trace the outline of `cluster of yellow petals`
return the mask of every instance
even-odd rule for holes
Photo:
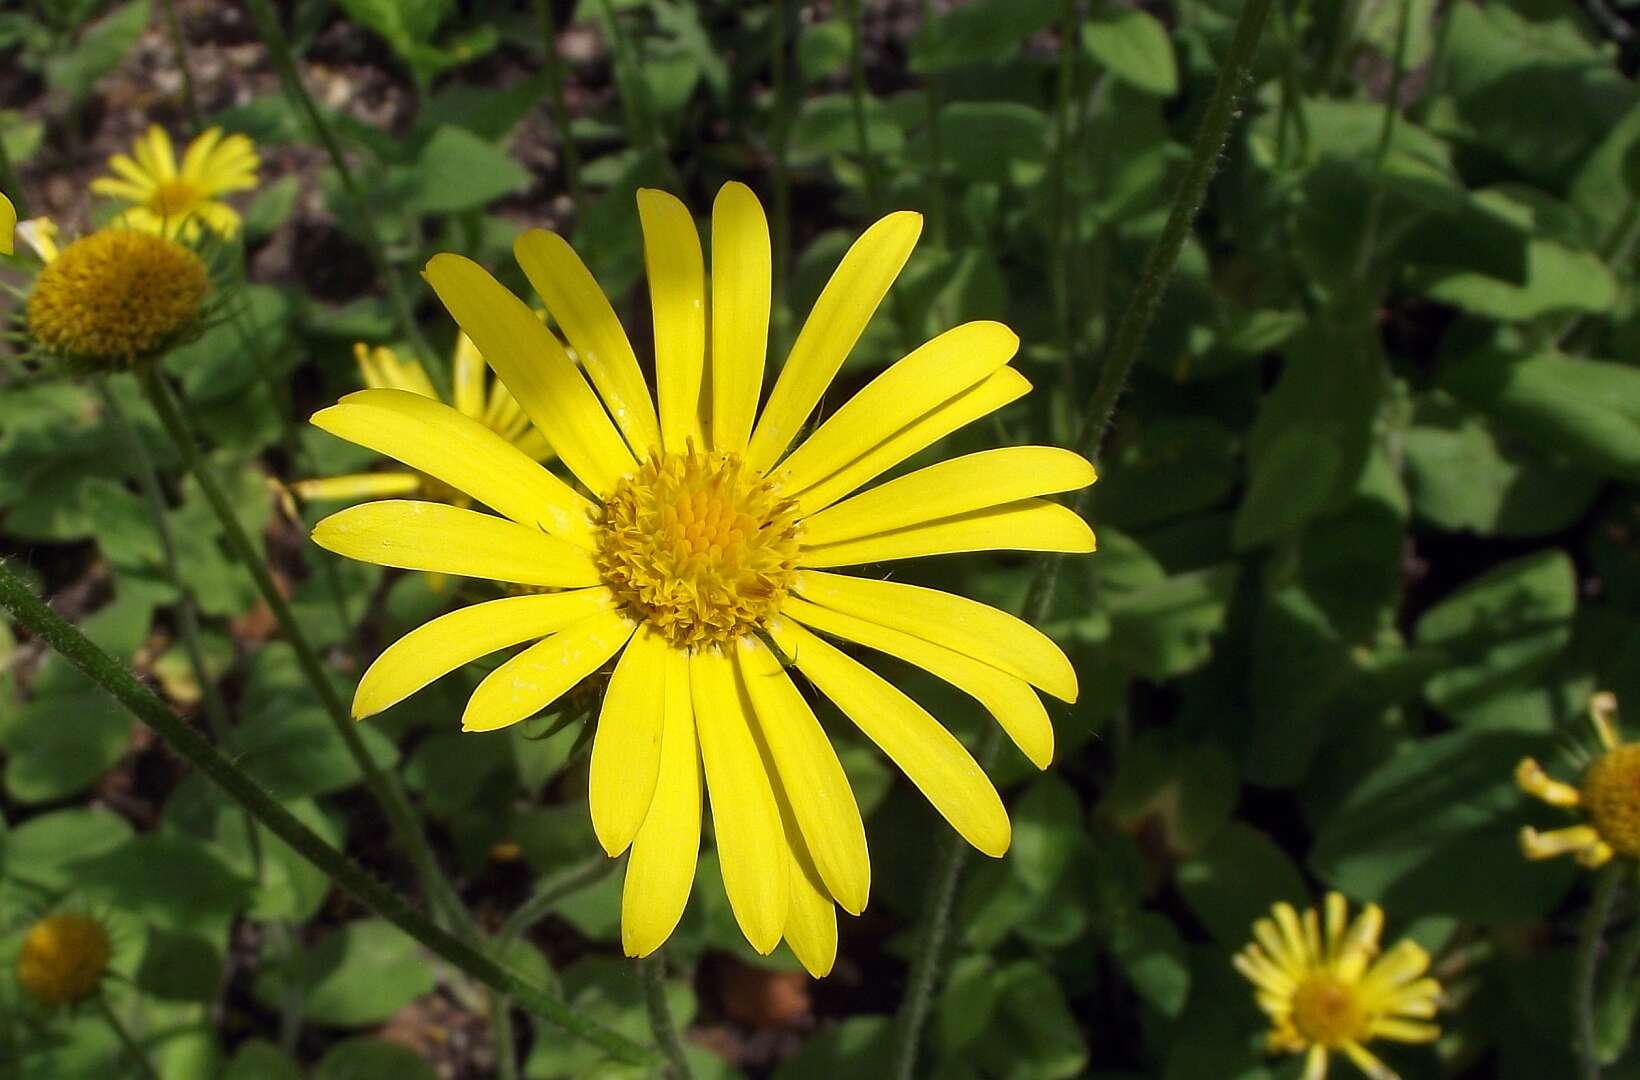
[[[79,913],[60,913],[40,919],[26,933],[16,965],[17,981],[30,996],[47,1006],[59,1006],[84,999],[94,992],[107,967],[111,952],[108,934],[96,920]]]
[[[209,288],[209,275],[201,258],[186,246],[162,236],[123,227],[97,231],[71,243],[41,269],[26,303],[28,333],[46,349],[59,354],[96,361],[128,363],[154,351],[188,326],[198,315]]]
[[[1523,854],[1530,859],[1546,859],[1571,852],[1584,867],[1597,868],[1617,855],[1640,859],[1640,744],[1621,742],[1616,725],[1617,700],[1609,691],[1595,694],[1589,704],[1590,720],[1603,751],[1588,764],[1578,787],[1552,778],[1534,758],[1524,758],[1516,768],[1516,782],[1525,792],[1553,806],[1582,810],[1588,819],[1584,823],[1544,832],[1528,826],[1522,829],[1520,841]]]

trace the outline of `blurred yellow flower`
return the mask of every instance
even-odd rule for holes
[[[1586,764],[1579,787],[1552,779],[1534,758],[1524,758],[1516,768],[1516,781],[1524,791],[1553,806],[1582,809],[1587,822],[1542,833],[1527,825],[1520,834],[1521,851],[1528,859],[1546,859],[1571,852],[1584,867],[1597,868],[1618,854],[1632,859],[1640,856],[1640,743],[1621,743],[1616,726],[1617,701],[1613,693],[1603,692],[1593,695],[1589,705],[1590,720],[1602,750]]]
[[[321,521],[313,539],[328,550],[372,563],[562,590],[483,602],[432,620],[388,648],[362,677],[354,715],[375,715],[452,669],[503,647],[535,642],[487,675],[465,707],[464,730],[492,731],[531,717],[616,656],[591,753],[589,802],[595,833],[612,858],[631,848],[623,896],[623,945],[629,956],[652,953],[678,924],[692,885],[701,832],[702,764],[725,888],[742,932],[764,954],[785,938],[811,974],[829,972],[838,940],[833,902],[856,914],[867,904],[870,870],[862,819],[837,755],[786,667],[792,664],[896,763],[966,840],[995,857],[1010,846],[1010,820],[994,788],[963,745],[907,694],[819,635],[840,638],[920,666],[981,701],[1038,768],[1051,761],[1054,733],[1037,689],[1069,702],[1078,696],[1075,668],[1048,636],[1009,614],[943,591],[831,572],[839,567],[956,552],[999,549],[1092,552],[1095,537],[1077,514],[1040,496],[1082,488],[1095,479],[1090,463],[1057,447],[1020,447],[967,454],[850,494],[939,439],[1024,394],[1030,385],[1008,365],[1019,339],[998,322],[971,322],[944,333],[893,365],[791,448],[909,256],[922,227],[917,213],[890,213],[854,243],[816,303],[760,413],[770,312],[771,252],[766,215],[748,187],[729,183],[712,209],[710,284],[695,219],[679,200],[655,189],[638,192],[656,342],[654,396],[609,301],[567,241],[541,229],[519,236],[514,255],[581,362],[579,368],[531,309],[472,261],[449,253],[432,258],[425,277],[591,499],[464,413],[405,390],[368,390],[316,415],[313,422],[462,491],[494,514],[413,500],[364,503]]]
[[[1272,1021],[1266,1044],[1271,1053],[1305,1054],[1303,1080],[1321,1080],[1327,1075],[1329,1053],[1339,1050],[1373,1080],[1395,1080],[1396,1074],[1365,1047],[1375,1039],[1425,1044],[1439,1037],[1439,1027],[1430,1021],[1436,1014],[1441,991],[1437,980],[1425,976],[1430,961],[1426,952],[1416,943],[1405,939],[1378,958],[1384,916],[1378,905],[1370,904],[1349,924],[1347,902],[1341,894],[1330,891],[1324,900],[1325,916],[1312,907],[1301,916],[1286,902],[1274,905],[1271,916],[1254,922],[1254,940],[1233,958],[1234,967],[1254,984],[1257,1003]]]
[[[0,254],[11,255],[14,251],[14,241],[13,237],[17,222],[17,217],[15,207],[4,193],[0,193]]]
[[[111,952],[109,936],[100,923],[85,914],[61,913],[40,919],[26,933],[16,965],[18,982],[26,992],[42,1004],[56,1006],[82,1000],[94,992],[107,967]]]
[[[455,409],[483,426],[536,461],[552,458],[551,448],[500,380],[492,379],[482,358],[466,333],[460,333],[452,357]],[[413,495],[466,507],[472,501],[463,493],[421,472],[387,470],[301,480],[289,486],[292,492],[305,501],[353,500]],[[355,343],[353,351],[366,387],[372,390],[393,388],[437,401],[441,399],[420,362],[402,359],[390,348]],[[353,395],[341,399],[345,403],[353,399]]]
[[[178,167],[169,134],[155,124],[134,142],[131,155],[117,154],[108,160],[113,174],[92,181],[91,191],[129,204],[120,218],[132,228],[193,240],[204,226],[222,237],[234,237],[240,225],[240,215],[219,197],[256,187],[259,159],[251,139],[239,134],[225,136],[219,127],[206,130],[189,144]]]

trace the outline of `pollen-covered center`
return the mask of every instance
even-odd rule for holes
[[[1356,990],[1332,974],[1317,972],[1307,976],[1294,992],[1292,1022],[1299,1034],[1310,1043],[1333,1047],[1361,1038],[1366,1017]]]
[[[1604,841],[1618,854],[1640,858],[1640,744],[1630,743],[1617,746],[1594,761],[1585,772],[1581,793],[1590,820]]]
[[[180,221],[194,212],[201,201],[202,191],[193,181],[178,177],[159,182],[147,202],[147,208],[166,221]]]
[[[195,317],[210,285],[206,268],[197,254],[171,239],[131,229],[111,228],[87,235],[66,247],[40,271],[25,306],[29,333],[45,348],[59,353],[102,360],[130,361],[159,347]]]
[[[733,453],[693,451],[654,456],[634,474],[623,480],[605,503],[596,559],[605,581],[631,613],[681,648],[731,640],[764,624],[778,609],[788,592],[798,551],[796,501],[780,497],[763,477]]]
[[[63,913],[46,917],[35,923],[25,935],[16,965],[17,980],[29,994],[46,1005],[62,1005],[87,997],[94,991],[107,965],[111,953],[108,935],[95,920],[81,914]]]

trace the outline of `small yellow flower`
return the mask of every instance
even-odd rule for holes
[[[464,332],[457,339],[452,361],[455,408],[539,462],[552,458],[552,449],[499,379],[491,379],[483,359]],[[413,495],[462,507],[472,503],[464,493],[423,473],[405,470],[385,470],[303,480],[290,485],[291,491],[305,501],[337,501]],[[365,384],[368,389],[396,389],[437,401],[441,400],[420,362],[401,359],[392,349],[356,343],[353,350]]]
[[[107,967],[111,952],[109,935],[97,921],[83,914],[59,913],[39,920],[26,933],[16,965],[17,978],[23,989],[43,1005],[57,1006],[82,1000],[94,992]]]
[[[386,649],[362,677],[352,708],[359,718],[382,712],[451,670],[500,649],[531,643],[481,681],[464,710],[463,730],[492,732],[531,717],[613,659],[590,760],[589,803],[595,834],[611,858],[628,848],[621,936],[629,956],[652,953],[678,924],[695,876],[704,795],[709,797],[725,891],[747,941],[766,955],[784,938],[812,975],[828,973],[837,948],[836,905],[858,915],[868,901],[870,869],[862,818],[839,760],[788,664],[880,746],[967,841],[993,857],[1009,848],[1011,824],[995,789],[960,741],[896,686],[826,639],[837,638],[918,665],[980,701],[1039,769],[1052,759],[1054,730],[1037,691],[1074,702],[1078,683],[1070,661],[1048,636],[1005,612],[935,589],[837,572],[845,567],[948,553],[993,550],[1092,552],[1095,536],[1080,516],[1042,496],[1083,488],[1095,479],[1091,464],[1067,450],[1038,446],[979,451],[866,486],[934,442],[1020,397],[1030,385],[1010,366],[1019,338],[998,322],[972,322],[947,331],[898,361],[800,440],[825,392],[908,258],[922,228],[919,214],[894,212],[871,226],[850,249],[816,303],[762,407],[772,260],[767,217],[749,188],[727,183],[712,208],[710,280],[695,220],[681,201],[658,190],[637,193],[654,324],[654,394],[608,299],[567,241],[541,229],[519,236],[514,254],[580,363],[526,305],[475,263],[454,254],[435,255],[425,270],[432,287],[582,488],[572,487],[464,412],[403,390],[367,390],[317,414],[314,423],[462,491],[493,514],[421,501],[367,502],[320,521],[312,536],[325,549],[375,564],[482,578],[555,591],[482,602],[434,619]]]
[[[199,254],[173,239],[124,227],[105,228],[80,238],[59,251],[50,222],[36,222],[28,237],[47,261],[32,285],[24,308],[29,335],[48,352],[99,367],[127,366],[162,348],[197,322],[211,286],[210,274]]]
[[[1524,758],[1515,772],[1517,784],[1526,792],[1555,807],[1581,808],[1587,822],[1542,833],[1529,826],[1523,828],[1519,839],[1524,856],[1535,861],[1571,852],[1585,867],[1598,868],[1616,855],[1640,859],[1640,743],[1621,743],[1616,725],[1617,701],[1613,693],[1595,693],[1589,704],[1590,721],[1602,750],[1585,765],[1579,787],[1552,779],[1534,758]]]
[[[1233,958],[1235,968],[1255,985],[1257,1003],[1272,1021],[1266,1044],[1271,1053],[1305,1054],[1303,1080],[1322,1080],[1327,1074],[1329,1052],[1340,1051],[1373,1080],[1395,1080],[1396,1074],[1365,1047],[1375,1039],[1425,1044],[1439,1037],[1439,1027],[1429,1021],[1436,1015],[1441,989],[1436,979],[1425,976],[1430,961],[1426,952],[1412,940],[1403,940],[1377,959],[1384,915],[1378,906],[1370,903],[1351,925],[1344,896],[1332,891],[1325,898],[1325,918],[1313,907],[1300,915],[1286,902],[1273,905],[1272,916],[1254,922],[1255,940]]]
[[[251,139],[239,134],[225,136],[220,128],[211,128],[192,140],[178,168],[170,138],[164,129],[155,124],[133,144],[133,156],[118,153],[108,160],[114,175],[94,179],[90,190],[129,204],[121,219],[132,228],[192,240],[199,236],[202,226],[224,237],[234,237],[240,225],[239,215],[219,196],[256,187],[259,159]]]

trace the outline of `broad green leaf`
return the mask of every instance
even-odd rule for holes
[[[139,916],[152,925],[176,930],[221,931],[240,912],[251,897],[250,883],[232,872],[215,854],[185,836],[149,832],[132,837],[118,848],[77,861],[72,868],[73,880],[83,894]]]
[[[1174,881],[1186,903],[1222,946],[1235,948],[1251,938],[1252,921],[1265,915],[1273,903],[1284,899],[1302,908],[1310,903],[1308,890],[1298,869],[1286,854],[1267,834],[1241,822],[1234,822],[1222,829],[1202,853],[1176,867]]]
[[[423,146],[414,166],[404,172],[405,185],[400,198],[404,210],[413,214],[450,214],[479,208],[526,185],[530,174],[500,147],[458,126],[441,124]]]
[[[405,1045],[361,1037],[342,1041],[327,1051],[312,1074],[312,1080],[380,1080],[391,1077],[395,1080],[437,1080],[439,1072],[419,1054]]]
[[[365,919],[348,923],[301,952],[297,971],[268,957],[255,981],[255,995],[269,1007],[278,1008],[292,989],[300,987],[302,1014],[309,1022],[340,1027],[358,1027],[379,1023],[435,987],[435,976],[428,957],[417,943],[384,919]]]
[[[1144,11],[1134,8],[1099,12],[1082,25],[1082,43],[1087,52],[1104,68],[1114,76],[1145,92],[1166,97],[1178,91],[1178,71],[1166,28],[1153,16]]]
[[[916,74],[928,74],[970,64],[995,62],[1008,59],[1023,39],[1049,25],[1060,16],[1062,7],[1056,0],[978,0],[942,12],[926,23],[912,40],[910,48],[910,68]]]
[[[115,9],[83,32],[72,46],[54,54],[46,60],[47,82],[72,105],[76,105],[92,91],[97,81],[119,64],[147,27],[150,14],[149,0],[134,0]]]
[[[1043,112],[1026,105],[1008,102],[952,102],[940,110],[939,120],[945,163],[968,181],[1028,186],[1040,182],[1045,174],[1048,160],[1047,119]]]
[[[143,991],[159,998],[209,1003],[215,1000],[221,985],[223,958],[218,948],[209,940],[189,931],[151,927],[135,979]]]
[[[1163,733],[1145,734],[1129,746],[1101,802],[1099,815],[1114,821],[1124,832],[1156,835],[1168,852],[1181,856],[1193,855],[1207,847],[1229,820],[1240,790],[1235,763],[1223,747],[1211,742],[1184,741]]]
[[[1165,917],[1146,910],[1110,929],[1108,947],[1127,980],[1140,997],[1165,1016],[1177,1017],[1183,1009],[1190,991],[1191,981],[1184,942],[1173,923]]]

